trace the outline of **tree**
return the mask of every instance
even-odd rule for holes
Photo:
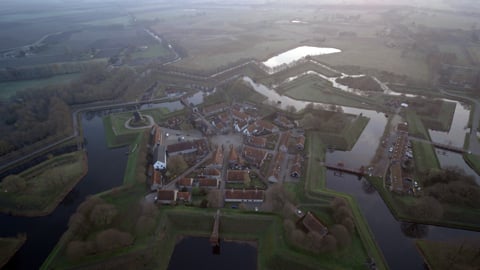
[[[345,226],[341,224],[336,224],[329,228],[329,232],[334,236],[337,241],[337,245],[339,249],[347,248],[351,243],[351,237],[349,232]]]
[[[86,217],[90,215],[90,213],[92,210],[96,205],[104,203],[104,201],[100,198],[96,196],[89,196],[91,197],[87,197],[87,199],[78,206],[77,211],[78,213],[82,213]]]
[[[173,175],[179,175],[185,171],[187,170],[188,166],[182,155],[175,155],[168,158],[168,164],[167,168],[169,172]]]
[[[94,225],[99,226],[105,226],[110,224],[113,220],[117,214],[118,212],[115,206],[111,204],[100,204],[95,206],[92,210],[90,214],[90,220]]]
[[[298,246],[306,248],[306,244],[305,240],[306,238],[306,234],[302,231],[298,229],[293,229],[295,230],[291,231],[290,238],[292,242],[293,243]]]
[[[24,178],[18,175],[9,175],[2,180],[1,185],[3,190],[7,192],[16,193],[23,191],[26,187],[26,182]]]
[[[440,219],[443,215],[443,207],[438,200],[430,196],[425,196],[427,197],[422,197],[417,199],[413,205],[409,207],[409,211],[411,215],[418,218],[427,219],[434,219],[432,220]]]
[[[81,213],[75,212],[70,218],[68,224],[69,229],[73,234],[75,236],[82,236],[86,233],[88,232],[89,226],[88,220],[87,220],[85,216]]]
[[[220,190],[213,189],[215,190],[210,190],[207,196],[208,203],[208,207],[213,208],[217,208],[221,207],[222,200]]]
[[[122,232],[116,229],[108,229],[98,233],[95,239],[95,242],[99,252],[103,252],[118,248],[127,246],[132,244],[134,239],[130,233]]]
[[[82,241],[78,241],[74,240],[74,241],[69,242],[68,247],[67,245],[66,253],[69,260],[76,261],[81,259],[87,255],[87,249],[85,243]]]
[[[323,252],[333,252],[337,250],[337,241],[335,237],[333,235],[329,234],[322,239],[322,241],[320,251]]]

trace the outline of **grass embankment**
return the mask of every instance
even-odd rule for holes
[[[103,120],[107,142],[107,146],[110,148],[120,147],[125,146],[131,143],[135,139],[138,134],[143,132],[148,126],[144,128],[132,129],[125,127],[126,122],[133,117],[133,112],[121,112],[123,113],[111,114],[104,117]],[[141,111],[142,114],[151,116],[154,120],[155,123],[161,122],[170,117],[181,115],[185,112],[181,110],[171,112],[166,108],[158,108],[154,109],[145,110]]]
[[[136,138],[130,146],[129,152],[129,156],[126,167],[124,177],[123,184],[133,184],[140,180],[145,178],[145,171],[147,160],[146,162],[147,150],[148,152],[147,146],[149,138],[149,131],[145,131],[142,133],[138,134]]]
[[[336,104],[336,105],[370,109],[376,109],[382,111],[386,109],[381,105],[383,100],[379,98],[381,95],[372,95],[369,97],[361,96],[349,93],[333,87],[330,81],[328,81],[315,75],[307,75],[299,79],[298,79],[281,86],[276,90],[294,99],[312,102],[318,102],[328,104]]]
[[[343,130],[339,133],[331,133],[327,128],[324,132],[323,129],[319,134],[321,138],[324,143],[330,145],[335,146],[336,149],[340,149],[346,151],[351,150],[367,125],[369,121],[369,118],[362,116],[358,116],[349,123],[344,126]]]
[[[137,184],[134,188],[121,188],[98,195],[104,202],[114,205],[119,212],[110,226],[119,230],[130,233],[136,238],[132,245],[118,249],[86,256],[81,259],[74,261],[67,257],[66,248],[74,235],[72,231],[67,231],[43,265],[41,269],[60,269],[85,266],[111,267],[113,266],[132,267],[136,269],[167,269],[170,257],[178,240],[184,236],[194,236],[209,237],[213,226],[215,210],[180,206],[175,207],[167,206],[155,207],[154,226],[144,230],[139,230],[139,220],[143,214],[138,205],[138,198],[144,194],[143,187]],[[330,254],[316,255],[310,254],[289,245],[285,240],[282,219],[276,214],[252,212],[228,209],[222,209],[219,232],[222,239],[234,239],[240,241],[256,241],[258,250],[258,269],[277,269],[279,257],[283,264],[290,265],[296,269],[362,269],[365,258],[361,248],[361,243],[354,239],[352,247],[339,254]],[[93,239],[100,229],[91,229],[83,239]],[[122,265],[118,265],[118,261],[122,261]]]
[[[415,164],[415,166],[417,173],[423,173],[427,172],[431,169],[440,169],[441,167],[433,145],[428,143],[417,141],[412,141],[413,153]]]
[[[385,189],[383,183],[383,179],[379,177],[366,177],[369,181],[376,189],[396,219],[402,221],[422,224],[426,224],[471,230],[480,231],[480,212],[478,209],[461,207],[449,204],[442,203],[441,205],[443,209],[443,216],[438,219],[434,219],[423,217],[414,217],[411,213],[412,207],[415,207],[418,198],[410,196],[406,196],[393,193]],[[417,179],[421,183],[421,179]]]
[[[341,193],[326,189],[325,186],[326,171],[325,167],[320,165],[325,159],[325,147],[323,144],[320,134],[312,132],[307,134],[307,148],[309,151],[309,155],[305,180],[305,190],[304,190],[308,197],[315,199],[320,199],[327,197],[341,197],[348,201],[349,204],[355,219],[356,231],[362,243],[363,253],[365,261],[367,257],[373,257],[379,269],[386,269],[388,268],[382,253],[376,242],[364,217],[357,203],[351,196]]]
[[[462,242],[445,242],[426,240],[416,240],[416,245],[423,257],[429,269],[441,270],[460,269],[478,269],[474,266],[480,265],[480,256],[478,256],[478,252],[479,248],[478,244],[473,243],[466,240]]]
[[[415,98],[411,98],[407,100],[409,107],[408,111],[414,110],[419,118],[421,119],[425,127],[429,129],[447,132],[450,128],[452,123],[456,107],[456,103],[444,101],[443,100],[420,98],[422,99]]]
[[[0,238],[0,270],[9,261],[22,246],[28,237],[25,235],[19,235],[18,237]]]
[[[480,175],[480,156],[468,153],[465,153],[463,156],[467,164],[479,175]]]
[[[42,216],[51,213],[63,199],[85,175],[87,171],[87,164],[85,154],[82,150],[77,152],[61,155],[41,163],[23,172],[19,176],[20,180],[24,181],[25,185],[14,192],[5,191],[6,188],[4,182],[2,185],[2,191],[0,194],[0,212],[23,216]]]
[[[411,110],[407,110],[406,113],[406,120],[408,124],[408,131],[410,135],[427,140],[430,140],[430,136],[428,132],[422,122],[422,121],[415,112]]]

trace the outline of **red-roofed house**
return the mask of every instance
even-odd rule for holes
[[[156,190],[160,188],[161,188],[162,184],[162,176],[159,170],[153,170],[152,181],[151,190]]]
[[[268,156],[268,154],[266,151],[246,146],[245,146],[243,150],[243,155],[248,162],[254,165],[259,168],[261,167]]]
[[[301,176],[302,168],[302,160],[303,162],[301,155],[297,154],[293,162],[292,169],[291,167],[290,175],[297,178]]]
[[[267,139],[264,137],[252,137],[248,136],[250,137],[246,137],[245,142],[250,145],[257,147],[261,147],[262,148],[266,147]]]
[[[279,152],[275,158],[272,168],[269,174],[268,175],[268,181],[272,183],[276,183],[280,181],[281,176],[280,175],[281,169],[285,159],[285,153],[283,152]]]
[[[176,190],[159,190],[157,191],[157,195],[155,198],[155,202],[157,202],[163,204],[171,204],[175,202],[177,198],[177,195],[178,191]]]
[[[301,135],[298,138],[297,136],[296,148],[301,151],[304,150],[305,144],[305,136]]]
[[[264,191],[262,190],[238,190],[230,189],[232,190],[227,190],[226,189],[224,198],[225,202],[247,202],[262,203],[264,199]]]
[[[236,148],[232,145],[230,145],[230,150],[229,154],[228,161],[231,166],[239,164],[240,162],[237,152]]]
[[[250,182],[249,172],[248,171],[238,170],[227,170],[227,174],[226,181],[228,183],[240,183],[249,184]]]
[[[251,119],[252,118],[248,115],[240,111],[236,110],[232,110],[231,112],[232,114],[232,118],[239,121],[249,122]]]
[[[283,132],[285,133],[281,134],[279,144],[279,150],[283,152],[288,152],[288,143],[290,136],[290,132]]]
[[[265,120],[257,120],[255,123],[255,124],[259,130],[261,132],[260,130],[265,131],[272,133],[280,131],[279,130],[279,128],[270,122]]]
[[[208,178],[219,178],[221,175],[221,171],[217,169],[213,168],[208,168],[203,171],[203,175]]]
[[[219,168],[223,167],[224,155],[223,156],[224,148],[222,144],[221,146],[217,146],[217,147],[213,155],[212,161],[211,162],[207,167],[215,168]]]
[[[181,178],[183,179],[179,179],[176,183],[178,188],[192,188],[193,184],[193,178]]]
[[[189,192],[178,192],[177,195],[177,201],[179,201],[185,203],[190,203],[192,199],[191,197],[191,193]]]
[[[208,106],[207,106],[202,109],[202,113],[206,116],[209,116],[217,113],[226,111],[229,107],[226,103],[219,103]]]
[[[278,115],[274,121],[274,123],[284,128],[290,129],[295,127],[295,126],[292,121],[291,121],[287,118],[285,116],[281,116],[281,114],[279,117]]]
[[[198,184],[199,188],[216,189],[219,187],[220,181],[216,178],[202,178],[198,179]]]

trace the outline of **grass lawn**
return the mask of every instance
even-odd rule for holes
[[[124,126],[126,122],[133,117],[133,112],[121,112],[123,113],[112,114],[105,116],[103,120],[107,142],[108,147],[112,148],[117,147],[128,145],[135,139],[137,135],[143,131],[149,128],[141,129],[129,129]],[[155,108],[157,109],[152,109],[141,111],[142,115],[148,115],[152,117],[156,123],[160,122],[170,117],[184,113],[183,110],[175,111],[171,112],[166,108]]]
[[[460,269],[476,269],[476,266],[480,265],[480,256],[478,256],[478,252],[479,248],[478,243],[473,243],[474,239],[462,240],[447,242],[424,240],[416,240],[416,245],[420,252],[423,256],[427,265],[431,269],[439,270]]]
[[[466,153],[463,156],[468,165],[479,175],[480,175],[480,156],[472,154]]]
[[[130,146],[129,152],[129,156],[126,167],[125,172],[123,183],[126,184],[134,184],[138,182],[144,182],[146,177],[145,174],[146,164],[147,146],[149,138],[149,131],[145,131],[142,133],[138,134],[136,138]]]
[[[440,164],[436,155],[435,148],[431,144],[418,141],[412,141],[413,154],[415,163],[415,167],[417,172],[422,173],[426,172],[431,169],[441,169]]]
[[[26,241],[27,237],[26,235],[19,235],[18,237],[0,238],[0,268],[2,268],[9,260],[21,247],[24,243]]]
[[[375,108],[382,109],[382,105],[381,99],[378,98],[378,95],[372,95],[369,97],[361,96],[349,93],[333,87],[330,82],[323,79],[315,75],[307,75],[299,79],[293,81],[281,86],[277,90],[281,93],[285,93],[286,96],[299,100],[346,106],[370,109]]]
[[[26,184],[24,189],[17,192],[4,192],[5,188],[2,185],[2,191],[0,194],[0,211],[4,213],[10,213],[15,215],[30,216],[37,216],[46,215],[53,211],[62,200],[83,177],[86,174],[87,168],[84,152],[80,151],[55,157],[29,169],[18,175],[24,179]]]
[[[169,50],[160,44],[156,44],[154,45],[150,45],[144,50],[139,50],[133,53],[131,57],[134,59],[155,58],[160,57],[167,56],[170,54],[170,50]]]
[[[408,132],[413,136],[428,140],[430,140],[430,137],[428,132],[424,126],[422,121],[415,112],[411,110],[407,110],[406,113],[406,118],[408,125]]]
[[[369,118],[363,116],[355,117],[344,127],[340,133],[333,133],[327,129],[320,131],[319,134],[324,143],[328,145],[335,146],[335,148],[347,151],[352,149],[355,144],[362,133],[367,124],[368,124]]]
[[[32,80],[13,81],[7,82],[0,82],[0,100],[7,99],[15,95],[19,91],[21,91],[29,89],[33,90],[42,88],[47,86],[61,84],[66,84],[80,77],[82,75],[79,73],[71,74],[59,75],[48,78]]]

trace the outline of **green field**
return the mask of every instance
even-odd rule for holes
[[[382,108],[382,101],[377,94],[367,97],[352,94],[333,87],[331,83],[315,75],[307,75],[301,78],[280,86],[276,89],[282,94],[282,93],[294,99],[299,100],[329,104],[370,109],[375,108]]]
[[[133,112],[123,112],[121,113],[111,114],[103,118],[103,123],[105,128],[105,132],[107,141],[107,146],[111,148],[119,147],[123,146],[128,145],[135,139],[138,134],[144,131],[147,127],[143,129],[130,129],[125,127],[126,122],[133,117]],[[166,108],[158,108],[156,109],[150,109],[141,111],[142,114],[151,116],[154,120],[156,124],[170,117],[181,115],[183,114],[183,110],[180,110],[171,112]]]
[[[133,60],[138,59],[147,59],[160,57],[164,56],[168,56],[170,54],[170,50],[159,44],[157,45],[158,44],[154,45],[149,45],[147,49],[134,52],[131,56]]]
[[[407,110],[406,113],[406,120],[408,124],[408,132],[413,136],[427,140],[430,140],[430,136],[428,132],[424,126],[422,121],[415,112],[411,110]]]
[[[0,189],[4,190],[0,194],[0,211],[4,213],[10,213],[15,215],[30,216],[41,216],[51,213],[76,184],[83,178],[87,170],[85,156],[81,151],[54,157],[19,174],[20,178],[24,179],[25,183],[23,187],[9,193],[3,181]]]
[[[465,155],[464,153],[464,158],[468,165],[479,175],[480,175],[480,156],[472,154],[466,153]]]
[[[43,79],[29,80],[20,81],[0,82],[0,100],[9,98],[15,95],[18,91],[30,90],[34,90],[38,89],[52,85],[63,84],[67,84],[81,76],[81,74],[67,74],[65,75],[59,75],[48,78]]]
[[[423,256],[427,265],[431,269],[439,270],[460,269],[475,269],[474,265],[480,265],[480,258],[478,255],[478,248],[479,250],[478,242],[474,243],[475,239],[456,239],[452,241],[446,241],[416,240],[416,245]]]
[[[436,155],[435,148],[431,144],[418,141],[412,141],[413,154],[415,163],[415,166],[417,173],[423,173],[427,172],[432,169],[440,169],[440,165],[438,159]]]
[[[333,133],[327,129],[322,129],[319,134],[322,139],[323,143],[330,146],[334,146],[336,149],[340,149],[344,151],[351,150],[367,125],[369,121],[369,118],[362,116],[353,118],[339,133]]]

